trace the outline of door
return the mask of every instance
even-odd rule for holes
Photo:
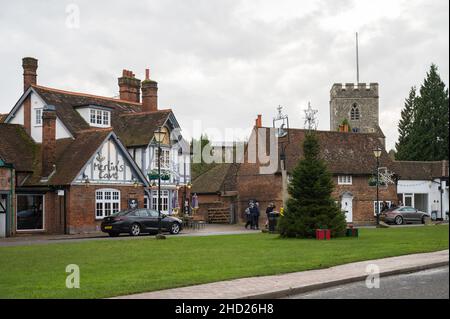
[[[353,196],[345,195],[343,195],[341,202],[341,208],[345,213],[346,221],[347,223],[351,223],[353,220],[352,206]]]
[[[159,223],[158,216],[158,212],[154,210],[148,209],[146,210],[148,215],[147,221],[148,229],[149,229],[153,230],[158,229]],[[162,216],[161,217],[162,219]]]
[[[413,194],[405,194],[404,197],[404,206],[409,206],[414,207],[414,202],[413,198],[414,200]]]
[[[2,238],[6,237],[6,232],[7,220],[6,220],[8,200],[8,195],[6,194],[0,194],[0,238]]]

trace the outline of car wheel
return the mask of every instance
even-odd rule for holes
[[[403,223],[403,218],[400,216],[396,216],[395,219],[395,224],[398,225],[402,225]]]
[[[136,236],[140,235],[141,231],[141,228],[139,224],[137,223],[135,223],[131,225],[130,230],[130,235],[135,236]]]
[[[172,234],[179,234],[180,230],[180,226],[179,223],[175,222],[171,225],[170,232]]]
[[[118,237],[119,235],[119,233],[115,232],[110,232],[107,234],[111,237]]]

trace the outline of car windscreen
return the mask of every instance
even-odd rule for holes
[[[111,214],[111,216],[124,216],[129,214],[130,213],[136,211],[134,210],[124,210],[122,211],[121,211]]]

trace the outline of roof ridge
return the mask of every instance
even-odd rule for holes
[[[87,133],[92,132],[113,131],[113,128],[111,127],[101,128],[97,127],[93,127],[91,128],[77,131],[76,133]]]
[[[165,109],[153,111],[141,112],[125,112],[118,115],[120,116],[133,116],[140,115],[153,114],[157,113],[172,112],[172,109],[168,108],[170,109]]]
[[[40,85],[34,85],[33,83],[32,87],[41,89],[48,90],[58,93],[70,94],[71,95],[82,96],[96,98],[117,102],[130,104],[142,106],[142,104],[138,102],[134,102],[120,99],[116,99],[111,97],[107,97],[98,95],[91,94],[78,92],[64,90],[53,88],[47,87]]]

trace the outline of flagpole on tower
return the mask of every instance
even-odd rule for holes
[[[357,84],[359,84],[359,60],[358,43],[358,32],[356,32],[356,62],[357,78]]]

